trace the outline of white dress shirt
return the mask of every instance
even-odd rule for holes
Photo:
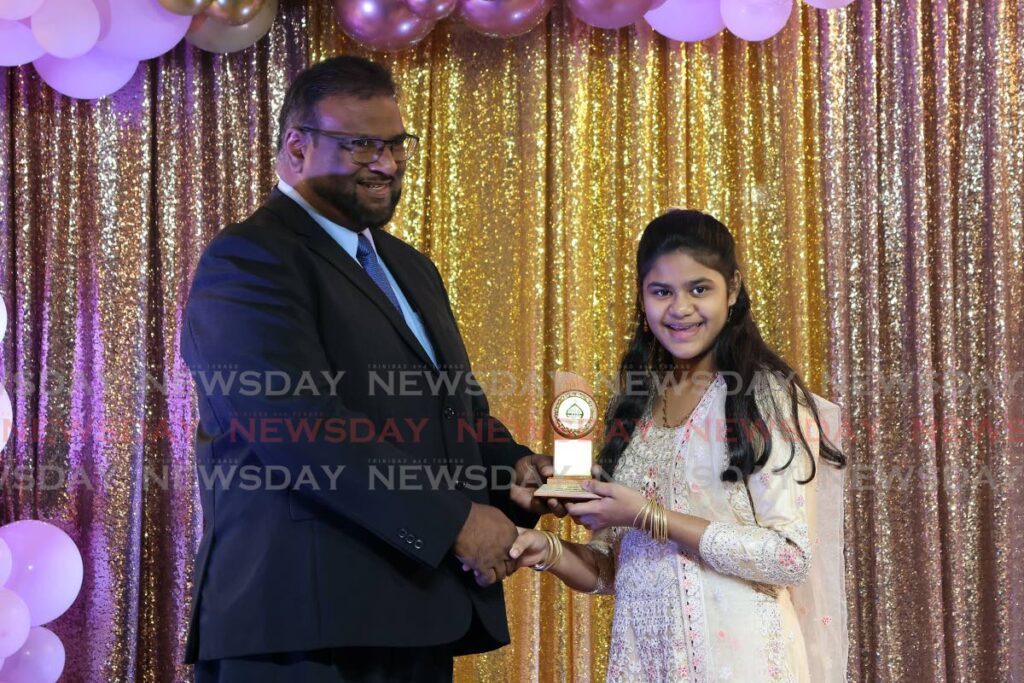
[[[329,220],[304,199],[296,190],[282,179],[279,179],[278,189],[301,206],[360,267],[356,256],[358,247],[358,233]],[[377,258],[398,301],[405,322],[436,367],[437,361],[434,349],[420,317],[414,310],[383,259],[377,253]],[[376,248],[371,229],[367,228],[362,231],[376,254]]]

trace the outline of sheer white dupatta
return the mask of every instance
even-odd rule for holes
[[[807,650],[810,679],[816,683],[845,683],[847,679],[848,641],[844,546],[844,512],[845,472],[817,457],[815,479],[807,487],[806,506],[812,551],[811,568],[806,582],[789,588]],[[823,432],[836,447],[841,449],[841,412],[839,406],[815,396]]]

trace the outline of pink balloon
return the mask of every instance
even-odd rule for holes
[[[0,657],[9,657],[19,650],[25,642],[29,634],[30,624],[30,611],[24,600],[17,593],[7,588],[0,588]]]
[[[0,527],[0,536],[10,547],[13,560],[13,570],[4,590],[15,591],[25,602],[31,615],[31,626],[37,626],[48,623],[63,614],[74,601],[81,587],[83,576],[83,563],[78,548],[66,533],[54,525],[35,520],[22,520]],[[54,57],[45,57],[35,63],[37,68],[40,61]],[[85,69],[77,77],[85,78]],[[80,60],[66,60],[70,63]]]
[[[0,21],[0,66],[18,66],[34,60],[46,52],[34,37],[30,27],[27,23],[20,21],[5,21]]]
[[[832,9],[841,8],[850,5],[855,0],[803,0],[808,5],[820,9]]]
[[[772,37],[782,30],[790,18],[793,8],[793,0],[721,0],[721,14],[727,28],[738,37],[748,41],[760,41]]]
[[[45,627],[32,628],[25,643],[19,651],[5,661],[0,669],[0,680],[4,683],[54,683],[59,679],[65,664],[65,649],[59,637]]]
[[[6,542],[0,539],[0,586],[4,586],[11,574],[13,561],[10,549]]]
[[[93,0],[46,0],[31,18],[31,25],[34,36],[45,51],[56,57],[67,59],[85,54],[94,46],[100,36],[100,17]]]
[[[651,8],[652,0],[567,0],[567,4],[574,15],[589,25],[606,29],[618,29],[632,24],[641,19]]]
[[[505,38],[517,36],[528,32],[537,26],[550,11],[554,0],[461,0],[457,13],[460,18],[477,31],[486,35]]]
[[[108,55],[139,61],[157,57],[172,49],[182,40],[190,25],[192,17],[173,13],[166,9],[156,0],[95,0],[101,23],[101,33],[96,47]]]
[[[720,9],[720,0],[666,0],[663,4],[645,14],[646,21],[660,34],[673,40],[684,42],[698,42],[709,38],[721,32],[725,27]]]
[[[448,17],[454,10],[458,4],[458,0],[405,0],[405,4],[413,13],[422,18],[431,21],[437,21]]]
[[[17,20],[29,18],[32,15],[40,8],[45,0],[0,0],[0,19],[7,20]]]
[[[417,15],[401,0],[336,0],[335,7],[338,21],[344,31],[357,42],[376,50],[394,51],[407,48],[421,41],[433,27],[434,23]]]

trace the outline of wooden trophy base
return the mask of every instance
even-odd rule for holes
[[[599,496],[582,488],[581,482],[592,480],[588,477],[563,477],[553,476],[548,478],[546,483],[536,490],[534,497],[559,499],[570,501],[582,501],[599,499]]]

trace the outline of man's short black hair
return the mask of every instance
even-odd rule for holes
[[[303,125],[318,127],[316,104],[329,96],[344,96],[366,99],[379,96],[397,97],[397,90],[390,71],[384,66],[364,58],[352,56],[337,56],[315,64],[302,71],[290,85],[279,114],[278,151],[282,147],[284,134],[288,128]]]

